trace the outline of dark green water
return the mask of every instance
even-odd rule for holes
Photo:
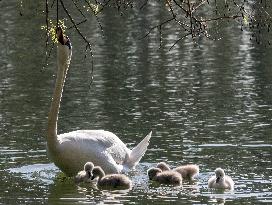
[[[272,137],[272,49],[263,44],[258,45],[249,40],[251,34],[235,26],[223,28],[224,38],[219,41],[199,40],[198,46],[186,39],[169,51],[169,49],[178,37],[171,26],[165,28],[162,46],[159,50],[159,37],[156,31],[144,40],[138,40],[147,31],[147,27],[159,22],[158,17],[165,12],[155,4],[153,9],[145,10],[140,16],[136,10],[123,17],[112,11],[107,11],[99,18],[104,29],[104,37],[95,19],[88,21],[82,28],[94,47],[94,81],[89,90],[90,74],[90,60],[84,61],[84,44],[73,30],[68,31],[73,44],[73,56],[64,91],[59,120],[59,133],[67,132],[79,129],[105,129],[113,132],[132,148],[152,129],[153,134],[149,149],[135,170],[129,173],[133,181],[133,189],[128,191],[102,191],[85,184],[77,185],[70,179],[63,177],[47,157],[45,135],[48,113],[54,82],[54,76],[56,69],[55,48],[49,61],[49,66],[42,70],[42,66],[45,59],[44,43],[45,39],[40,27],[44,22],[43,16],[39,12],[43,10],[43,3],[28,3],[22,10],[23,16],[20,16],[15,1],[1,1],[0,6],[0,141],[0,204],[167,204],[265,204],[272,203]],[[182,187],[159,186],[148,182],[146,170],[160,161],[166,161],[173,166],[189,163],[194,163],[200,165],[200,175],[194,183],[185,182]],[[231,192],[215,192],[207,188],[207,182],[216,167],[221,167],[235,180],[235,190]]]

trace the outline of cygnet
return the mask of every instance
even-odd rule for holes
[[[92,171],[92,179],[98,178],[97,185],[99,187],[109,189],[113,188],[120,189],[127,189],[131,188],[132,184],[131,180],[125,175],[123,174],[113,174],[105,175],[105,173],[101,167],[99,166],[95,166]]]
[[[175,171],[181,174],[183,179],[188,179],[192,180],[193,178],[199,174],[199,166],[197,165],[192,164],[188,164],[188,165],[179,166],[179,167],[173,169],[173,171]],[[157,168],[161,169],[163,171],[167,171],[171,170],[169,166],[164,162],[161,162],[157,164]]]
[[[78,183],[83,182],[87,182],[91,181],[92,173],[93,167],[94,169],[94,164],[91,162],[87,162],[84,166],[84,170],[83,170],[79,172],[78,173],[75,177],[75,182]]]
[[[225,173],[223,169],[219,168],[218,167],[215,171],[215,176],[212,176],[208,181],[208,187],[210,188],[227,189],[233,190],[234,188],[234,183],[230,176],[225,175]]]
[[[182,183],[182,177],[178,172],[172,171],[162,171],[161,169],[157,168],[150,168],[147,172],[149,179],[152,180],[156,181],[162,184],[168,184],[177,185],[181,185]]]

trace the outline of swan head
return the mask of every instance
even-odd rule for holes
[[[70,39],[66,36],[65,36],[61,27],[57,27],[56,29],[56,33],[58,41],[60,44],[65,45],[69,48],[70,51],[72,47],[71,44]]]
[[[165,162],[161,162],[157,164],[157,168],[161,169],[163,171],[169,171],[170,169],[170,168]]]
[[[100,179],[105,176],[105,172],[103,170],[100,166],[95,166],[92,171],[92,176],[91,180],[95,179],[97,177]]]
[[[224,180],[225,174],[225,173],[223,169],[219,168],[218,167],[215,171],[216,179],[216,183],[219,183],[223,178]]]
[[[150,180],[153,180],[154,178],[157,174],[162,172],[162,170],[158,168],[150,168],[147,172],[147,174]]]
[[[56,33],[58,41],[59,42],[63,45],[64,45],[64,36],[63,31],[61,27],[57,27],[56,29]]]

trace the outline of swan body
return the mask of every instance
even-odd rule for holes
[[[228,189],[233,190],[234,188],[234,183],[231,177],[230,177],[226,175],[225,174],[224,170],[220,168],[217,168],[215,171],[215,175],[211,177],[208,181],[208,186],[209,188],[224,189]]]
[[[182,183],[182,177],[178,172],[172,171],[162,171],[161,169],[157,168],[150,168],[147,172],[147,174],[150,180],[156,181],[162,184],[168,184],[177,185],[181,185]]]
[[[185,165],[174,168],[173,171],[180,173],[183,179],[188,179],[192,180],[193,178],[199,174],[199,166],[194,164],[187,164],[189,165]],[[161,162],[157,164],[157,168],[161,169],[163,171],[167,171],[171,170],[169,166],[164,162]]]
[[[100,166],[96,166],[92,171],[92,179],[98,178],[97,182],[97,186],[103,188],[110,188],[123,189],[127,189],[131,188],[132,181],[125,175],[123,174],[113,174],[105,175],[104,171],[103,170]]]
[[[75,177],[75,181],[76,183],[85,182],[90,182],[91,180],[92,175],[92,171],[94,167],[94,164],[91,162],[87,162],[84,166],[84,170],[83,170],[79,172],[78,173]]]
[[[125,144],[114,134],[110,132],[102,130],[79,130],[57,135],[57,128],[58,116],[63,89],[67,72],[69,67],[72,54],[72,47],[68,38],[63,35],[62,30],[58,27],[57,32],[59,41],[57,49],[58,63],[57,79],[56,80],[54,92],[48,117],[47,140],[47,149],[49,156],[58,168],[59,167],[67,176],[74,176],[80,171],[86,162],[90,161],[102,167],[106,173],[118,173],[132,168],[137,165],[140,160],[145,153],[151,137],[152,132],[149,133],[136,147],[131,150],[127,148]]]

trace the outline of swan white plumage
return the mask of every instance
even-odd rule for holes
[[[125,170],[133,168],[140,160],[145,153],[151,137],[152,131],[135,147],[131,150],[127,148],[125,144],[114,134],[110,132],[102,130],[79,130],[57,135],[57,128],[58,116],[63,89],[67,72],[69,67],[72,54],[72,48],[69,39],[63,35],[62,30],[58,27],[57,32],[59,42],[57,47],[58,65],[57,77],[50,109],[48,117],[47,140],[47,149],[49,156],[53,161],[57,167],[67,175],[72,176],[76,175],[82,168],[86,162],[91,161],[95,164],[102,167],[106,173],[119,173]]]

